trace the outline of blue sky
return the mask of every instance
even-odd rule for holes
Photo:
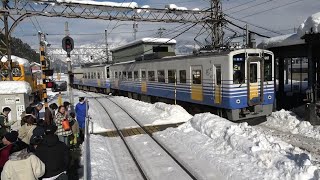
[[[25,42],[36,48],[38,43],[37,36],[33,36],[40,29],[44,32],[49,34],[48,37],[49,42],[55,47],[60,47],[64,32],[64,23],[68,20],[70,32],[75,41],[76,46],[89,43],[100,44],[104,44],[104,30],[107,28],[112,31],[108,38],[109,43],[124,43],[133,40],[132,26],[132,22],[103,21],[99,20],[69,19],[63,18],[31,17],[20,23],[13,34],[13,36],[21,38]],[[225,13],[242,20],[247,21],[255,25],[259,25],[284,34],[291,33],[310,15],[320,11],[320,0],[304,0],[294,3],[292,3],[298,0],[223,0],[223,9],[226,9]],[[209,0],[136,0],[139,6],[148,4],[152,7],[163,8],[167,4],[174,4],[192,9],[209,7]],[[147,23],[142,21],[139,25],[137,36],[139,38],[150,36],[155,36],[157,31],[161,27],[167,29],[173,29],[181,24]],[[178,41],[185,41],[194,44],[193,39],[200,27],[198,26],[177,38]],[[278,34],[265,30],[250,26],[251,29],[265,35],[275,36]],[[171,31],[166,37],[171,38],[180,31],[175,33]],[[234,23],[244,26],[244,23],[234,19]],[[127,0],[113,0],[113,2],[132,2]],[[85,34],[95,34],[93,35],[83,35]],[[238,29],[234,29],[240,32],[242,32]],[[290,3],[291,5],[283,6]],[[53,35],[55,34],[62,34],[60,35]],[[274,9],[268,11],[268,9]],[[238,5],[245,4],[241,6]],[[266,11],[262,13],[259,12]],[[245,16],[252,15],[248,17]]]

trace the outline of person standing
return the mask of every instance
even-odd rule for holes
[[[25,118],[25,124],[22,126],[21,127],[18,131],[19,132],[19,136],[18,136],[21,140],[27,144],[30,144],[30,140],[32,135],[33,135],[33,130],[37,127],[36,125],[36,121],[35,123],[36,119],[31,115],[27,115]]]
[[[48,108],[45,109],[45,116],[44,125],[50,125],[54,123],[55,111],[56,109],[57,111],[58,107],[56,103],[51,103],[53,104],[50,104]]]
[[[4,108],[2,113],[0,113],[0,138],[2,138],[8,131],[8,115],[11,111],[12,110],[8,107],[6,107]]]
[[[66,110],[64,106],[59,106],[58,111],[55,117],[55,123],[57,127],[56,136],[57,134],[59,139],[62,143],[63,141],[68,147],[69,145],[69,137],[72,133],[71,128],[69,130],[65,130],[62,124],[64,120],[70,121],[67,119]]]
[[[82,142],[84,139],[85,122],[87,110],[89,110],[89,105],[86,104],[88,103],[87,100],[86,102],[84,97],[80,97],[79,99],[79,103],[78,103],[75,108],[76,116],[79,124],[80,132],[80,136]]]
[[[16,131],[12,131],[10,132],[5,134],[3,138],[2,137],[2,142],[4,146],[4,147],[1,148],[0,153],[0,172],[2,172],[2,170],[6,162],[8,161],[11,150],[12,150],[13,144],[14,143],[18,140],[18,132]]]
[[[36,117],[36,123],[39,123],[40,119],[40,112],[43,107],[43,104],[42,103],[38,103],[35,107],[34,109],[34,113]]]
[[[14,179],[15,180],[36,180],[43,176],[45,172],[45,164],[36,156],[28,151],[27,147],[19,151],[13,153],[9,156],[9,160],[4,164],[3,170],[1,174],[1,179],[4,180]]]

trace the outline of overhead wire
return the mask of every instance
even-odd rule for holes
[[[259,6],[269,3],[275,0],[267,0],[267,1],[257,4],[244,8],[230,13],[228,14],[233,14],[244,11],[245,10],[246,10]]]
[[[224,10],[224,11],[228,11],[242,6],[249,4],[255,1],[258,1],[256,0],[251,0],[251,1],[244,3],[241,4],[230,8]]]

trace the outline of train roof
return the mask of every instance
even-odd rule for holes
[[[169,45],[176,44],[176,40],[167,38],[141,38],[143,39],[136,40],[128,43],[122,46],[116,47],[118,48],[111,49],[111,52],[114,52],[125,49],[141,44],[154,44],[159,45],[157,44]]]
[[[11,55],[12,62],[14,62],[24,66],[30,66],[30,64],[29,60],[22,58],[17,56]],[[7,60],[7,56],[3,56],[1,60],[1,62],[6,62]]]

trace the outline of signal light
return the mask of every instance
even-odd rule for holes
[[[50,81],[51,82],[46,82],[46,88],[52,88],[54,86],[54,82]]]

